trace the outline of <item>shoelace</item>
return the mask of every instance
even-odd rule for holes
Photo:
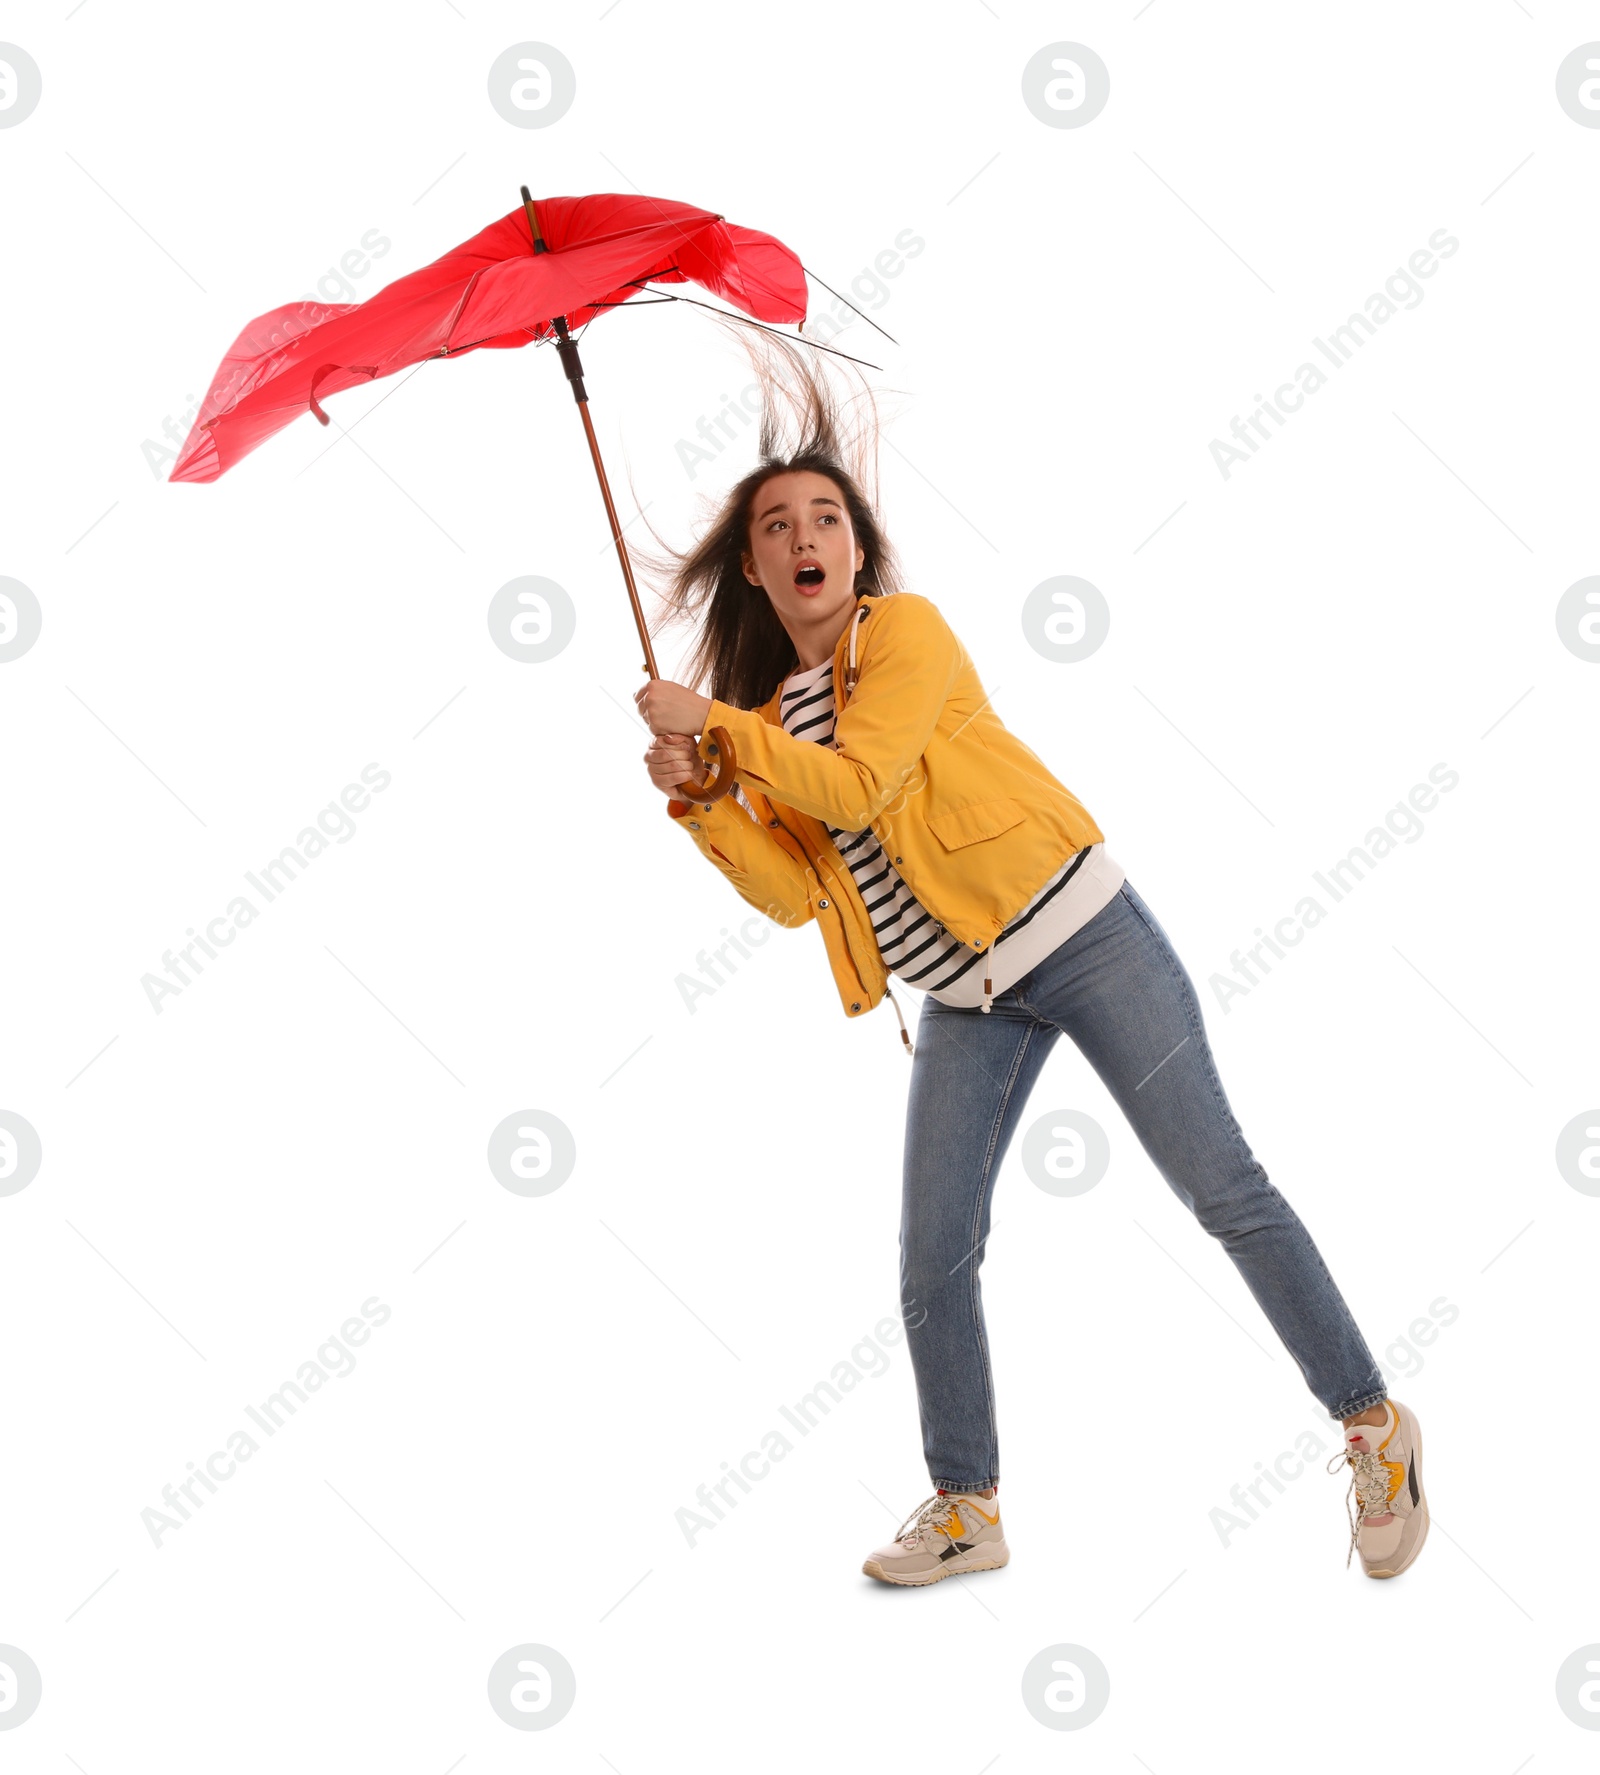
[[[893,1539],[913,1548],[935,1528],[949,1539],[951,1535],[947,1525],[953,1508],[959,1522],[965,1527],[966,1520],[960,1513],[965,1501],[936,1493],[913,1511],[897,1531]]]
[[[1346,1495],[1347,1513],[1350,1522],[1351,1536],[1347,1557],[1347,1570],[1357,1544],[1361,1517],[1370,1514],[1383,1514],[1389,1507],[1389,1470],[1376,1452],[1358,1452],[1347,1449],[1332,1456],[1325,1470],[1332,1474],[1340,1461],[1348,1461],[1351,1468],[1351,1483]],[[1352,1496],[1357,1506],[1352,1509]]]

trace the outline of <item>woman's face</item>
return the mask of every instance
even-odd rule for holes
[[[758,487],[750,509],[749,544],[742,557],[746,578],[765,589],[777,614],[787,627],[825,621],[855,603],[855,578],[864,563],[864,550],[857,544],[841,489],[828,477],[810,470],[775,475]]]

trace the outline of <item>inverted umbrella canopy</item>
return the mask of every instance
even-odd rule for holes
[[[669,200],[609,193],[534,200],[524,185],[521,206],[419,271],[400,277],[362,304],[292,303],[258,317],[242,331],[219,367],[168,480],[209,483],[308,408],[326,426],[318,394],[327,395],[434,357],[452,357],[475,349],[520,347],[552,335],[582,421],[644,656],[643,669],[652,680],[660,676],[594,429],[573,329],[653,284],[696,282],[759,323],[804,321],[807,309],[806,273],[794,253],[774,237],[728,223],[718,214]],[[730,735],[719,725],[706,736],[707,779],[679,785],[680,793],[709,804],[730,792],[738,766]]]
[[[606,193],[530,200],[430,264],[393,282],[361,304],[292,303],[259,316],[242,331],[220,364],[169,478],[173,482],[211,482],[308,408],[325,424],[320,398],[420,362],[476,349],[519,347],[579,325],[636,294],[643,283],[696,283],[760,322],[800,322],[808,311],[805,275],[796,254],[774,237],[729,223],[719,215],[688,204],[644,196]]]

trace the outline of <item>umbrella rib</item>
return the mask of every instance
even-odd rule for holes
[[[708,312],[772,333],[781,338],[806,345],[812,349],[839,356],[853,363],[881,371],[882,367],[807,338],[802,334],[787,334],[778,329],[739,314],[736,310],[722,308],[691,298],[658,291],[656,297],[658,301],[685,302],[706,308]],[[587,302],[579,306],[597,308],[657,305],[653,302],[637,303],[631,300],[625,303]],[[438,355],[451,355],[486,342],[481,340],[458,346],[443,348]],[[550,343],[553,336],[548,334],[545,339],[534,339],[535,346]],[[591,315],[591,320],[586,322],[575,338],[581,338],[595,317]],[[622,287],[644,288],[648,286],[633,280]],[[515,330],[531,332],[529,327]]]
[[[898,342],[867,315],[857,308],[838,292],[833,290],[831,286],[827,285],[817,274],[811,272],[802,265],[802,270],[820,284],[839,300],[844,302],[849,307],[861,318],[865,320],[885,337],[898,346]]]
[[[614,307],[654,305],[655,302],[674,300],[679,299],[662,292],[656,292],[653,302],[643,302],[635,303],[631,300],[625,303],[591,302],[581,303],[580,306],[595,309]],[[487,340],[477,340],[463,345],[443,348],[438,355],[450,355],[483,344]],[[554,335],[547,333],[543,339],[532,338],[535,346],[548,344],[554,342]],[[635,280],[629,280],[623,287],[642,289],[647,286]],[[575,337],[580,339],[590,323],[586,322]],[[527,332],[533,337],[533,330],[527,327],[518,330]],[[678,268],[674,266],[666,269],[674,270]],[[502,335],[494,335],[486,337],[498,337]]]
[[[450,333],[458,323],[465,310],[466,305],[484,271],[480,269],[472,273],[461,292],[460,296],[450,314],[444,336],[448,340]],[[447,343],[440,355],[449,355],[451,350]]]
[[[486,343],[489,339],[507,336],[505,334],[496,334],[477,340],[454,346],[441,347],[437,353],[429,355],[450,356]],[[507,332],[522,331],[533,337],[531,328],[509,328]],[[547,343],[549,339],[541,340],[535,338],[533,341],[535,345]]]
[[[693,298],[672,295],[661,291],[667,300],[688,302],[705,308],[710,312],[772,333],[781,338],[797,343],[802,343],[813,349],[840,356],[851,362],[880,371],[882,367],[806,338],[803,334],[787,334],[778,329],[756,321],[733,310],[720,308]]]
[[[619,303],[600,301],[587,303],[582,306],[595,311],[606,309],[654,305],[670,299],[665,296],[659,296],[647,300],[633,299]],[[585,336],[594,319],[598,318],[598,312],[593,312],[573,336],[574,343],[581,341]]]

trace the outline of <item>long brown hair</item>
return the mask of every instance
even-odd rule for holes
[[[709,674],[709,695],[738,708],[760,708],[798,663],[796,649],[763,590],[746,579],[740,558],[750,544],[749,528],[759,487],[776,474],[808,470],[829,477],[840,490],[864,564],[855,576],[858,594],[889,596],[903,589],[899,560],[876,515],[878,410],[874,395],[861,377],[861,390],[846,401],[805,349],[779,335],[758,333],[719,318],[719,323],[734,333],[752,363],[763,398],[757,464],[716,503],[702,538],[687,550],[676,549],[647,524],[661,552],[653,555],[635,551],[639,566],[656,585],[669,611],[666,620],[701,617],[697,643],[681,670],[685,682],[698,689]],[[864,425],[855,410],[863,401],[868,412]]]

